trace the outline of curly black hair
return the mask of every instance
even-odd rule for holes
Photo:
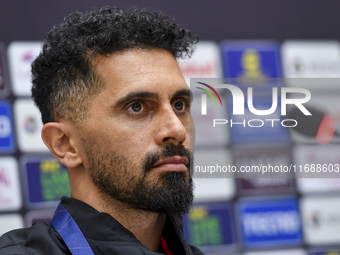
[[[105,7],[85,13],[74,13],[65,18],[64,22],[58,26],[53,27],[44,40],[43,48],[40,54],[32,64],[32,97],[42,113],[42,120],[44,124],[60,118],[69,119],[75,121],[81,121],[88,116],[88,108],[91,101],[104,87],[103,83],[95,70],[93,61],[96,56],[101,55],[106,56],[131,49],[162,48],[168,51],[177,58],[188,56],[190,57],[193,51],[193,44],[198,42],[197,36],[187,29],[182,28],[174,19],[162,13],[144,9],[132,8],[125,10],[114,7]]]

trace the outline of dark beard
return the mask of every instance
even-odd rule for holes
[[[96,146],[94,139],[83,139],[83,141],[89,165],[89,171],[93,181],[100,191],[109,196],[135,209],[165,214],[187,213],[190,211],[193,201],[193,184],[191,176],[191,171],[190,162],[192,159],[192,154],[180,142],[177,146],[169,142],[161,151],[147,153],[141,166],[134,165],[123,155],[119,155],[115,152],[109,152],[109,150],[102,147]],[[150,174],[152,166],[159,160],[174,156],[183,156],[188,158],[189,164],[187,165],[188,171],[184,172],[162,172],[157,175],[157,180],[150,182],[147,178]],[[143,174],[134,173],[134,168],[143,170]]]

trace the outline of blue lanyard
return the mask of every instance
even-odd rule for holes
[[[55,229],[62,238],[73,255],[94,255],[94,254],[83,234],[71,216],[63,206],[59,203],[57,210],[56,210],[52,219],[50,222]]]

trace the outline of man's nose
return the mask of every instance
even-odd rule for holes
[[[181,120],[172,109],[168,108],[169,109],[164,109],[164,112],[163,112],[158,120],[158,125],[156,137],[156,143],[160,145],[163,145],[168,142],[171,141],[176,144],[180,143],[178,142],[184,143],[186,136],[187,130]]]

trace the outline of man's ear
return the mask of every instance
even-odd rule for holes
[[[78,166],[83,163],[79,148],[79,140],[75,133],[68,133],[65,123],[59,122],[50,122],[45,124],[42,130],[42,138],[45,144],[58,160],[68,168],[74,168]]]

